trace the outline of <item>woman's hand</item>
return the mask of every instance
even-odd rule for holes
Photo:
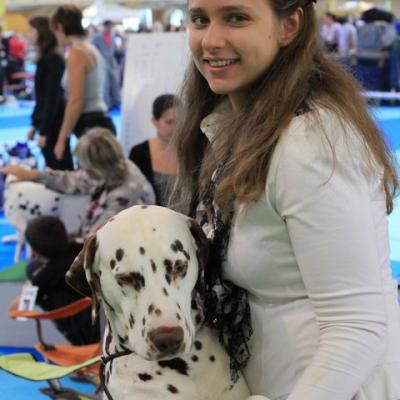
[[[64,140],[63,140],[59,137],[56,144],[54,148],[54,153],[57,160],[61,160],[63,156],[65,149],[66,145]]]
[[[28,169],[18,166],[14,165],[10,165],[2,168],[1,171],[5,174],[11,174],[15,176],[21,181],[28,181],[33,180],[37,177],[38,173],[38,171],[34,169]]]
[[[38,146],[43,149],[46,145],[46,136],[41,136],[41,134],[38,138]]]
[[[30,141],[32,141],[34,139],[35,131],[36,133],[36,129],[33,125],[28,131],[27,135],[27,139]]]

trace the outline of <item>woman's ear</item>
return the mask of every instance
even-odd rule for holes
[[[304,15],[304,10],[299,7],[292,15],[283,18],[281,22],[281,35],[279,43],[281,47],[287,46],[294,40],[298,33],[302,24]]]

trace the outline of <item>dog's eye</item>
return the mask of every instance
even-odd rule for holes
[[[117,282],[120,286],[128,286],[133,287],[136,291],[140,291],[141,289],[145,287],[145,280],[142,274],[141,274],[137,272],[130,272],[132,273],[124,274],[116,274],[115,278]]]
[[[186,276],[188,267],[188,262],[186,261],[178,260],[176,261],[175,261],[173,269],[173,280],[175,280],[178,278],[183,278]]]

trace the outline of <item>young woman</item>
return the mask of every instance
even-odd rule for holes
[[[183,99],[187,113],[176,135],[178,167],[186,208],[195,212],[212,242],[210,269],[206,273],[212,287],[208,292],[208,320],[218,331],[230,355],[233,373],[242,367],[254,399],[287,400],[387,400],[400,399],[400,323],[396,284],[391,277],[386,214],[391,211],[398,182],[388,151],[354,80],[323,55],[317,37],[317,25],[313,2],[307,0],[188,0],[189,39],[193,60],[188,72]],[[219,260],[222,272],[216,268]]]
[[[63,119],[65,107],[64,91],[61,84],[62,77],[65,69],[65,61],[63,55],[58,51],[56,38],[50,27],[49,17],[44,16],[34,16],[29,21],[29,29],[28,36],[31,43],[36,47],[38,55],[37,60],[37,67],[35,75],[35,90],[36,104],[32,116],[32,126],[28,133],[28,139],[33,140],[35,133],[39,132],[38,143],[41,148],[47,166],[53,169],[68,170],[73,170],[73,165],[69,143],[69,139],[66,140],[63,155],[58,161],[54,154],[54,148],[56,143]]]
[[[163,206],[167,205],[169,194],[168,188],[171,187],[176,175],[177,169],[175,150],[171,145],[171,140],[175,127],[177,99],[174,95],[166,94],[156,98],[153,103],[153,116],[152,121],[157,130],[157,136],[135,146],[130,150],[129,159],[135,163],[141,170],[148,180],[153,186],[156,196],[156,203]]]
[[[51,19],[51,25],[59,43],[63,46],[69,48],[66,73],[64,77],[67,91],[67,103],[64,118],[57,142],[54,150],[55,156],[59,159],[63,152],[68,138],[73,131],[79,139],[90,127],[103,127],[115,132],[115,127],[107,112],[107,106],[103,98],[106,69],[103,58],[96,48],[87,40],[85,31],[82,25],[82,11],[74,5],[64,5],[57,8]]]
[[[134,205],[154,204],[154,194],[151,186],[137,167],[124,157],[122,148],[111,131],[103,128],[92,128],[84,136],[79,139],[75,149],[75,153],[80,169],[76,171],[46,171],[30,170],[17,166],[7,166],[2,169],[2,173],[10,173],[22,180],[30,180],[42,183],[47,187],[60,193],[90,195],[90,201],[87,208],[86,217],[77,236],[84,238],[96,232],[108,219],[124,209]]]

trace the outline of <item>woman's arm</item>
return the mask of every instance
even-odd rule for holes
[[[354,132],[343,132],[343,126],[328,119],[322,121],[335,148],[335,163],[332,159],[332,153],[319,124],[315,123],[300,127],[283,139],[282,151],[276,171],[276,209],[286,222],[292,246],[308,296],[314,308],[316,321],[319,326],[319,339],[313,359],[293,388],[287,400],[351,400],[379,362],[385,349],[387,318],[380,270],[382,260],[379,259],[378,248],[386,245],[383,241],[387,240],[386,232],[377,232],[375,226],[376,211],[381,210],[381,218],[385,218],[385,199],[377,173],[371,173],[370,160],[363,144],[356,143]]]
[[[67,63],[68,75],[68,95],[66,108],[63,121],[57,142],[54,151],[57,158],[61,159],[65,148],[65,144],[67,139],[70,135],[78,120],[82,110],[84,98],[84,88],[86,76],[88,69],[88,59],[84,50],[74,47],[70,52]]]

